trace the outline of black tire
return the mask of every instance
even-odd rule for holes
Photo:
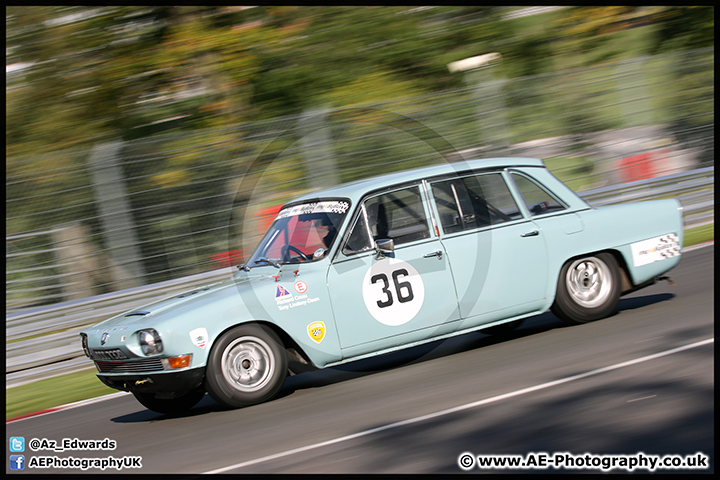
[[[205,395],[205,391],[201,386],[191,391],[176,396],[171,398],[165,397],[161,394],[132,392],[138,402],[148,409],[158,413],[169,414],[174,414],[181,413],[188,410],[197,404]]]
[[[208,392],[217,402],[227,407],[236,408],[264,402],[274,397],[281,388],[288,373],[288,362],[284,347],[278,336],[270,329],[258,324],[245,324],[234,328],[225,333],[214,345],[209,357],[206,373],[205,385]]]
[[[581,324],[607,317],[614,313],[618,303],[621,291],[620,271],[615,257],[609,253],[597,253],[570,260],[562,267],[559,277],[555,301],[550,309],[559,319],[571,324]]]

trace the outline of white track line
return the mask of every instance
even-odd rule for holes
[[[417,417],[393,423],[352,434],[259,458],[239,463],[225,467],[205,472],[205,474],[213,474],[222,473],[296,454],[370,435],[376,433],[428,420],[466,410],[537,391],[607,372],[634,365],[694,348],[714,343],[714,338],[701,341],[632,360],[593,370],[561,379],[534,386],[440,411]]]

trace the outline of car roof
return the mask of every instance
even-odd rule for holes
[[[308,193],[294,199],[288,204],[321,198],[348,198],[355,201],[369,191],[382,189],[406,182],[412,181],[455,173],[492,169],[515,167],[545,167],[543,160],[536,158],[513,157],[505,158],[490,158],[439,164],[391,173],[359,180]]]

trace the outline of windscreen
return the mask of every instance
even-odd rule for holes
[[[280,210],[258,247],[245,265],[250,268],[266,265],[293,264],[320,260],[325,257],[336,240],[338,233],[350,206],[349,201],[341,200],[328,200],[291,205]]]

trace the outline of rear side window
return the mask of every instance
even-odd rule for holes
[[[562,210],[566,208],[559,200],[542,187],[528,177],[516,173],[512,173],[512,177],[525,203],[528,210],[532,216]]]
[[[509,190],[508,186],[500,173],[492,173],[440,181],[431,184],[432,192],[440,219],[440,223],[444,233],[451,233],[498,224],[517,219],[523,217]]]

